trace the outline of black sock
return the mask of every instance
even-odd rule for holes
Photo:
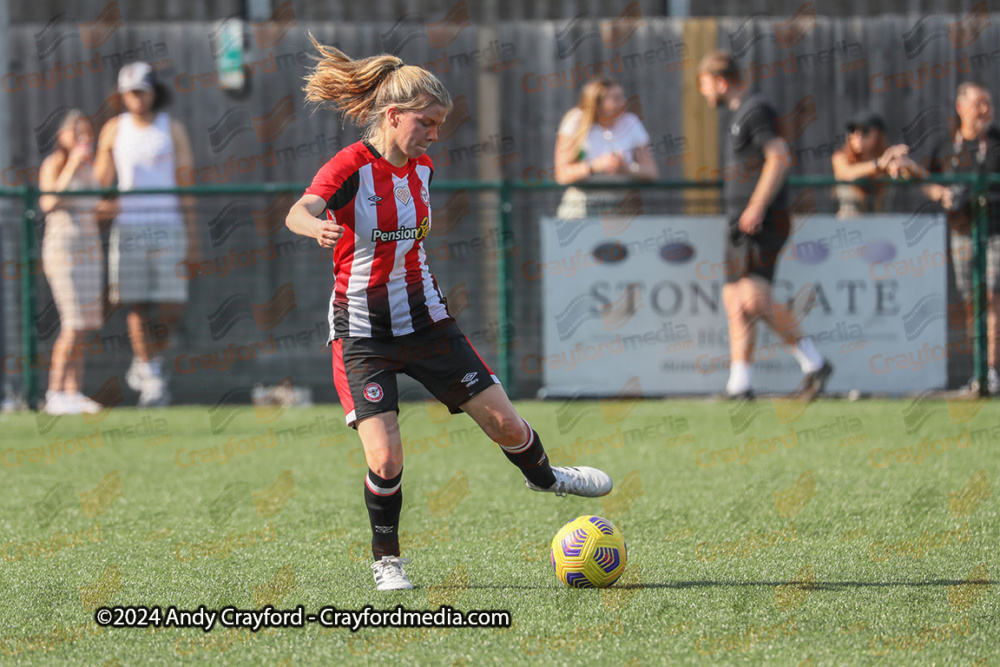
[[[400,513],[402,502],[401,481],[402,471],[392,479],[383,479],[370,469],[366,478],[364,495],[372,529],[372,552],[375,560],[380,560],[384,555],[400,556],[398,530]]]
[[[556,481],[540,438],[525,420],[528,431],[528,437],[525,443],[509,448],[501,445],[501,448],[508,459],[521,470],[527,480],[536,486],[543,488],[550,488]]]

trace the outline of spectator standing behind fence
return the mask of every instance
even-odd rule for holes
[[[731,356],[730,375],[725,392],[731,398],[753,398],[752,369],[755,329],[758,320],[764,320],[790,349],[805,376],[796,395],[809,401],[823,390],[833,369],[818,351],[810,339],[802,336],[788,310],[773,304],[771,287],[779,255],[791,232],[786,180],[792,158],[787,142],[778,135],[777,113],[764,98],[739,87],[739,70],[731,53],[713,50],[699,64],[699,90],[712,108],[723,106],[730,111],[728,134],[730,145],[722,151],[725,156],[725,173],[748,173],[748,178],[725,179],[723,185],[724,210],[729,222],[725,252],[726,282],[722,294],[729,327]]]
[[[870,111],[862,111],[850,119],[847,124],[848,133],[843,147],[832,155],[833,172],[839,181],[853,181],[861,179],[876,179],[887,176],[894,178],[911,173],[915,165],[908,156],[908,148],[904,143],[888,147],[885,123],[880,116]],[[881,212],[885,187],[877,181],[862,185],[837,184],[835,192],[840,205],[837,216],[841,218],[855,217],[864,213]]]
[[[942,140],[932,154],[929,171],[943,174],[1000,173],[1000,130],[993,124],[993,108],[990,93],[980,84],[968,82],[959,85],[956,102],[960,125],[954,135]],[[972,184],[925,184],[924,191],[929,198],[940,203],[946,211],[950,235],[950,250],[957,288],[962,298],[967,333],[973,330],[972,276],[973,264],[973,248],[971,226],[973,213]],[[997,325],[1000,312],[1000,246],[1000,198],[997,187],[991,186],[986,204],[988,208],[988,242],[986,250],[988,309],[988,390],[993,395],[1000,393],[1000,376],[997,371],[998,347]],[[974,376],[964,388],[974,391],[979,389]],[[915,175],[927,175],[920,168]]]
[[[633,113],[626,111],[626,100],[622,86],[612,79],[603,77],[586,84],[582,89],[577,106],[567,112],[559,125],[555,155],[556,179],[560,184],[570,184],[584,181],[623,184],[635,180],[654,180],[659,176],[650,146],[650,138],[640,119]],[[557,215],[562,218],[579,218],[597,214],[599,209],[612,207],[623,199],[624,192],[620,190],[597,191],[569,188],[565,193]]]
[[[167,386],[167,364],[160,353],[170,347],[170,335],[175,329],[187,298],[186,271],[179,270],[179,263],[196,261],[197,243],[193,205],[174,194],[120,196],[120,210],[113,226],[110,245],[109,280],[112,302],[128,306],[127,323],[134,359],[126,375],[127,385],[140,393],[139,406],[161,406],[169,404],[170,396]],[[134,62],[119,71],[118,89],[126,112],[110,120],[101,131],[95,168],[98,178],[109,187],[117,176],[119,191],[150,188],[175,188],[178,184],[177,174],[190,171],[193,161],[188,134],[180,123],[161,110],[168,100],[166,88],[156,81],[152,68],[146,62]],[[154,321],[152,312],[159,306],[159,317]]]
[[[57,135],[56,149],[43,161],[39,171],[39,186],[44,191],[67,193],[41,196],[40,207],[45,214],[45,232],[42,247],[43,270],[49,283],[60,319],[61,329],[54,346],[44,409],[50,414],[99,413],[103,406],[82,394],[84,362],[84,337],[86,332],[100,327],[102,320],[103,254],[96,213],[100,200],[97,196],[69,195],[70,191],[100,188],[93,170],[93,129],[88,118],[80,110],[70,110],[64,118]]]

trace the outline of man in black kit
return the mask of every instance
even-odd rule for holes
[[[833,369],[809,339],[801,336],[791,313],[771,301],[771,288],[778,256],[790,233],[786,180],[792,155],[786,141],[778,135],[777,113],[762,97],[738,88],[739,71],[731,53],[714,50],[703,58],[699,67],[699,90],[713,108],[723,105],[730,110],[729,150],[722,150],[726,158],[724,167],[723,204],[729,223],[725,262],[727,282],[723,289],[723,300],[727,315],[730,335],[731,365],[726,391],[730,398],[752,398],[752,362],[755,323],[762,318],[790,349],[806,376],[796,395],[809,401],[822,391]]]

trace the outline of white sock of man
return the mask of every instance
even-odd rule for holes
[[[792,350],[792,354],[798,362],[803,373],[811,373],[821,369],[825,361],[824,357],[818,352],[811,339],[807,337],[799,338]]]
[[[729,379],[727,383],[726,390],[729,395],[734,396],[742,394],[751,388],[752,382],[752,364],[748,362],[732,362],[731,365]]]

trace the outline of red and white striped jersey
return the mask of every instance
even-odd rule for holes
[[[321,196],[327,203],[326,215],[346,228],[333,253],[335,283],[329,307],[330,340],[347,337],[386,338],[408,334],[450,317],[446,302],[427,266],[422,244],[431,228],[429,187],[433,174],[433,163],[426,155],[410,160],[402,167],[392,166],[369,142],[357,142],[340,151],[320,169],[305,193]]]

